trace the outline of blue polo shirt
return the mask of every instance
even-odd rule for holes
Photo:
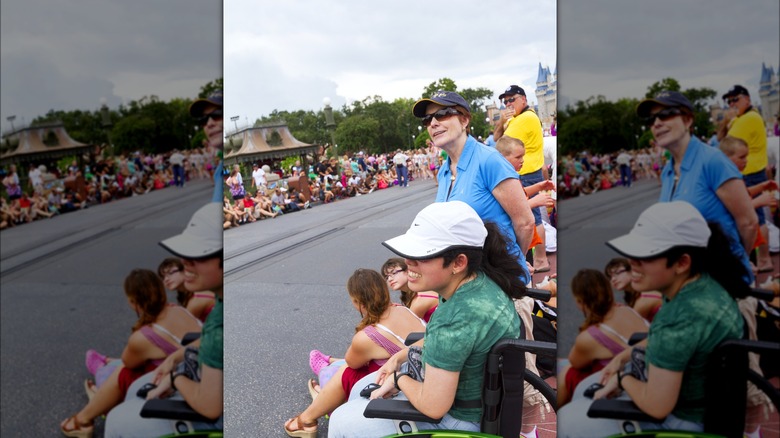
[[[435,202],[444,202],[458,200],[465,202],[472,207],[485,222],[490,221],[496,223],[510,241],[509,252],[516,256],[524,270],[523,283],[527,284],[531,279],[526,264],[525,256],[520,249],[511,219],[491,192],[498,184],[507,179],[519,179],[518,175],[512,166],[496,149],[488,147],[476,141],[473,137],[469,136],[457,165],[457,177],[453,184],[451,180],[450,161],[448,156],[438,173],[438,190]]]
[[[753,277],[748,256],[741,241],[734,218],[727,209],[716,193],[719,187],[727,181],[736,178],[741,179],[742,175],[734,164],[719,149],[710,147],[692,136],[687,148],[680,167],[680,180],[674,189],[674,165],[673,158],[666,163],[661,175],[662,185],[660,202],[669,202],[678,200],[690,203],[700,212],[707,222],[714,222],[718,224],[729,240],[732,253],[741,259],[747,270],[747,278],[752,283]]]

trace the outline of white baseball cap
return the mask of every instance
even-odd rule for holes
[[[222,252],[223,248],[223,218],[221,205],[217,203],[208,203],[194,213],[187,226],[182,233],[159,242],[161,246],[177,256],[188,259],[200,259],[213,257]]]
[[[639,217],[632,230],[626,235],[610,240],[606,244],[625,257],[636,259],[645,259],[657,257],[673,247],[686,246],[706,248],[708,243],[711,232],[706,221],[699,211],[689,203],[681,201],[656,203],[645,210]]]
[[[384,246],[400,256],[409,259],[427,259],[437,257],[447,250],[455,248],[482,248],[487,235],[487,231],[479,215],[467,204],[461,201],[452,201],[431,204],[418,213],[408,231],[404,234],[383,242]]]

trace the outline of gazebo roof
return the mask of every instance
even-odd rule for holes
[[[78,153],[88,149],[93,145],[81,143],[71,138],[60,121],[26,127],[9,133],[4,136],[0,145],[0,162],[5,163],[12,162],[31,161],[46,158],[57,158]]]
[[[242,129],[229,137],[225,144],[225,162],[240,162],[270,159],[281,159],[291,156],[313,153],[319,149],[320,145],[303,143],[295,138],[290,132],[288,126],[284,123],[274,123]]]

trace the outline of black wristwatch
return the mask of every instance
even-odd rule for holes
[[[622,385],[622,379],[624,376],[622,372],[622,369],[621,369],[617,371],[617,380],[618,388],[624,391],[626,391],[625,390]]]
[[[400,387],[398,386],[398,382],[401,377],[404,376],[411,377],[408,373],[404,372],[402,372],[394,371],[394,384],[395,388],[399,391],[401,391]]]
[[[184,362],[182,362],[175,366],[173,367],[170,373],[171,387],[174,390],[178,391],[174,383],[175,378],[179,376],[180,375],[184,374],[185,366]]]

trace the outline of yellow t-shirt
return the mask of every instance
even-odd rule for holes
[[[524,175],[535,172],[542,168],[544,164],[543,139],[543,135],[542,126],[540,120],[533,110],[529,109],[511,119],[507,128],[503,134],[515,138],[519,139],[525,144],[525,153],[524,162],[518,174]]]
[[[763,119],[754,108],[732,121],[728,131],[728,135],[739,138],[747,143],[749,150],[746,167],[742,172],[743,175],[751,174],[765,169],[768,164],[766,128]]]

